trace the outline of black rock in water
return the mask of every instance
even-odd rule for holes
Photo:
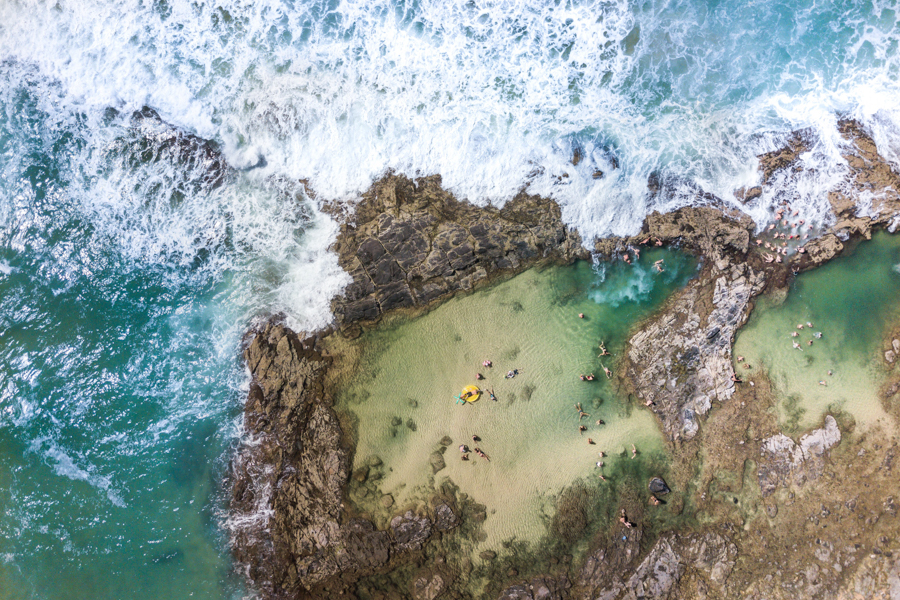
[[[651,493],[663,495],[668,493],[671,491],[663,479],[659,477],[655,477],[650,480],[648,487]]]

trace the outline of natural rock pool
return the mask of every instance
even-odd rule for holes
[[[604,365],[614,373],[629,330],[653,311],[696,272],[696,260],[680,252],[647,249],[634,267],[620,262],[531,269],[507,281],[467,296],[454,298],[426,315],[412,320],[397,319],[363,335],[356,343],[362,350],[353,366],[342,365],[336,409],[350,417],[356,448],[349,497],[363,512],[383,525],[393,515],[423,503],[443,485],[457,486],[461,497],[483,506],[484,522],[475,537],[472,558],[477,561],[520,542],[534,543],[555,531],[552,522],[560,492],[577,481],[601,505],[626,478],[644,487],[650,476],[665,469],[666,459],[658,426],[650,413],[618,396],[604,374]],[[475,383],[486,391],[477,402],[463,405],[454,400],[463,387]],[[482,449],[488,460],[471,451],[464,461],[459,445]],[[596,528],[598,519],[590,516],[583,540]],[[665,271],[659,274],[651,265],[663,258]],[[610,356],[600,356],[599,342],[604,341]],[[519,371],[513,379],[504,377],[513,368]],[[593,373],[594,382],[579,379]],[[579,405],[587,415],[579,418]],[[632,443],[638,451],[632,459]]]
[[[747,324],[735,339],[734,358],[743,356],[745,360],[735,364],[735,371],[746,378],[764,372],[771,381],[780,401],[778,405],[778,419],[785,432],[794,433],[819,425],[825,412],[842,411],[852,416],[858,424],[869,425],[886,420],[887,414],[878,398],[878,392],[884,378],[882,339],[889,325],[896,322],[900,309],[897,299],[900,295],[900,237],[879,232],[871,241],[861,242],[852,253],[838,258],[819,268],[799,275],[786,294],[780,293],[762,298]]]

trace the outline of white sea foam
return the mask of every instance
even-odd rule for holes
[[[771,217],[770,203],[789,197],[808,222],[828,222],[826,194],[845,173],[835,116],[850,115],[865,122],[889,159],[897,162],[900,134],[895,77],[897,31],[890,13],[835,12],[813,5],[798,5],[796,23],[765,27],[769,5],[720,13],[688,2],[659,0],[639,8],[623,2],[523,3],[504,1],[450,2],[431,0],[401,9],[386,1],[288,5],[278,2],[150,5],[124,0],[116,4],[84,2],[51,6],[41,2],[8,3],[0,12],[5,27],[0,32],[0,49],[19,64],[36,66],[41,76],[60,85],[60,96],[42,101],[59,126],[67,126],[81,110],[94,120],[107,105],[130,110],[150,103],[167,121],[221,142],[234,166],[249,167],[266,157],[260,174],[304,178],[325,198],[343,198],[358,193],[389,168],[409,175],[440,173],[447,187],[476,204],[502,204],[525,186],[562,203],[564,218],[586,237],[634,232],[647,212],[695,201],[696,185],[732,203],[734,189],[759,182],[753,156],[782,142],[791,129],[807,129],[816,146],[804,157],[804,175],[745,209],[763,226]],[[203,207],[174,212],[163,240],[144,222],[128,230],[136,247],[154,251],[166,244],[190,250],[198,226],[215,234],[223,225]],[[672,173],[670,193],[653,199],[645,181],[655,170]],[[302,322],[321,323],[324,313],[301,309],[295,316]],[[809,37],[830,18],[835,40]],[[842,44],[837,58],[816,54],[833,40]],[[320,286],[322,297],[341,288],[328,274]],[[569,162],[577,146],[586,158],[576,167]],[[318,243],[327,246],[325,235],[308,235],[305,244]],[[121,191],[127,179],[113,182],[105,197]],[[275,300],[284,301],[297,288],[295,280]],[[92,188],[103,194],[104,181],[92,181]],[[197,220],[178,227],[178,219]]]
[[[85,467],[80,467],[72,457],[55,443],[47,438],[36,438],[30,442],[29,451],[41,454],[49,463],[55,474],[77,481],[82,481],[104,492],[109,501],[117,507],[124,508],[126,505],[120,493],[114,489],[111,477],[98,474],[96,468],[89,464]]]

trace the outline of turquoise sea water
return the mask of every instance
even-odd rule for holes
[[[252,320],[282,312],[296,328],[309,330],[329,323],[329,300],[347,281],[328,250],[337,225],[319,210],[320,200],[354,201],[357,193],[389,169],[410,175],[440,173],[450,190],[477,204],[501,204],[523,188],[558,199],[566,221],[585,236],[634,232],[647,212],[693,202],[698,187],[734,204],[733,190],[757,182],[755,154],[776,148],[793,129],[805,129],[812,144],[802,170],[744,209],[764,225],[771,204],[788,197],[809,223],[830,221],[825,194],[846,172],[835,124],[840,115],[860,118],[888,159],[897,161],[900,137],[897,5],[889,2],[699,2],[695,0],[612,1],[264,0],[257,1],[17,0],[0,4],[0,546],[0,594],[13,598],[122,598],[139,589],[161,597],[224,597],[243,593],[231,573],[223,482],[231,450],[240,437],[240,412],[246,376],[239,361],[240,337]],[[650,174],[658,174],[666,193],[651,197],[645,185]],[[216,150],[230,167],[209,172]],[[148,105],[161,119],[132,117]],[[300,178],[318,194],[309,198]]]

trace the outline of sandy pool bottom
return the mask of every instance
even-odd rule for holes
[[[574,266],[533,269],[483,291],[452,300],[418,319],[381,327],[360,338],[364,351],[354,372],[338,393],[338,410],[350,412],[356,423],[357,445],[353,469],[381,461],[378,493],[393,497],[393,511],[426,498],[429,491],[449,480],[487,511],[477,551],[499,550],[505,542],[535,542],[545,535],[558,493],[579,479],[591,486],[609,485],[598,476],[616,477],[624,463],[644,465],[648,473],[665,461],[662,438],[651,414],[639,407],[629,408],[613,391],[601,367],[614,370],[629,329],[659,306],[665,298],[697,272],[694,260],[676,252],[647,251],[636,266],[579,263]],[[485,392],[477,402],[460,405],[455,398],[465,386],[473,384],[494,392],[495,402]],[[470,453],[464,461],[458,446],[479,447],[489,459]],[[668,269],[661,274],[650,268],[653,261],[663,258]],[[611,356],[598,357],[600,341],[604,341]],[[595,374],[594,382],[581,381],[580,375]],[[514,378],[504,377],[511,370],[519,370]],[[492,361],[493,367],[481,366],[484,360]],[[639,453],[632,459],[632,443]],[[578,404],[587,415],[579,416]],[[476,381],[479,371],[486,379]]]
[[[736,339],[734,357],[743,356],[751,368],[735,363],[736,372],[753,375],[759,368],[766,372],[779,396],[778,417],[784,432],[794,434],[820,425],[824,414],[840,410],[851,415],[859,425],[889,424],[890,419],[878,399],[878,390],[884,379],[881,357],[882,338],[888,326],[900,319],[900,236],[879,233],[870,241],[860,243],[851,255],[838,258],[820,268],[798,276],[785,298],[763,298]]]

